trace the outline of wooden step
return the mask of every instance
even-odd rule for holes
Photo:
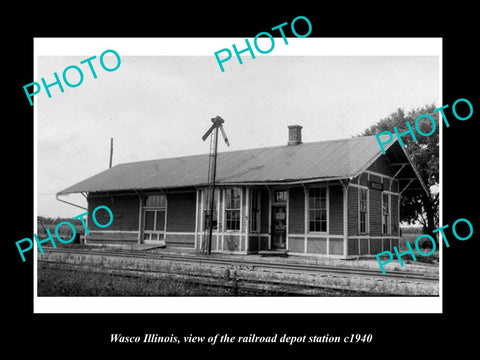
[[[270,250],[261,250],[257,253],[260,255],[264,257],[288,257],[287,250],[273,249]]]

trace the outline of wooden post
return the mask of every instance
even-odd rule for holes
[[[110,155],[109,168],[113,167],[112,166],[113,150],[113,138],[111,138],[110,145]]]
[[[137,192],[138,197],[139,201],[139,217],[138,232],[138,236],[137,243],[139,244],[143,243],[143,221],[144,223],[143,216],[143,199],[141,193]]]
[[[215,142],[214,146],[213,169],[213,176],[212,178],[210,200],[211,201],[210,206],[210,225],[208,243],[207,247],[208,253],[208,255],[211,255],[212,240],[213,232],[213,220],[214,208],[215,190],[216,166],[217,154],[218,134],[218,126],[214,129],[215,133],[215,134],[211,136],[215,136],[214,140]]]
[[[349,185],[348,187],[349,180],[347,179],[345,180],[340,180],[341,184],[342,184],[343,194],[343,245],[343,255],[344,259],[348,259],[348,191]],[[359,253],[360,255],[360,251],[359,249]]]

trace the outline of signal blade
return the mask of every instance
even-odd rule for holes
[[[224,140],[228,147],[229,145],[230,147],[229,141],[225,132],[222,125],[219,126],[219,127],[223,136]]]
[[[210,134],[216,126],[214,123],[209,129],[202,137],[203,141],[207,140],[206,139]]]

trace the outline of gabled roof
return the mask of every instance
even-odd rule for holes
[[[316,142],[242,150],[218,153],[216,180],[217,184],[258,184],[293,183],[351,178],[356,176],[383,154],[374,135],[344,139]],[[163,189],[185,187],[202,186],[207,184],[207,177],[209,154],[126,163],[117,165],[61,191],[57,195],[73,193],[133,190]]]

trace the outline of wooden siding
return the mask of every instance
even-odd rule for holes
[[[389,164],[385,157],[386,156],[381,156],[371,165],[366,169],[369,171],[376,172],[385,175],[389,176],[393,176],[394,174],[392,167]]]
[[[398,205],[398,201],[399,197],[397,195],[393,194],[391,196],[391,234],[395,236],[399,236],[399,222]]]
[[[348,255],[359,255],[359,243],[358,239],[348,239]]]
[[[365,173],[365,172],[360,175],[359,184],[363,186],[368,186],[368,173]]]
[[[349,187],[348,190],[348,236],[354,235],[358,235],[358,187]]]
[[[324,238],[307,238],[307,253],[316,254],[327,254],[327,240]]]
[[[198,210],[196,222],[197,226],[197,232],[202,232],[203,230],[203,226],[202,221],[203,217],[202,200],[202,195],[203,197],[202,191],[198,190],[197,191],[197,208]],[[198,237],[197,239],[197,247],[199,248],[198,244],[200,244],[200,242],[198,242]]]
[[[225,192],[219,189],[218,195],[218,199],[214,206],[217,210],[217,215],[218,219],[217,226],[217,230],[214,229],[213,232],[219,232],[223,231],[226,225],[225,224],[225,209],[224,198]],[[221,245],[219,245],[219,249],[221,249]]]
[[[187,193],[181,193],[177,194],[171,193],[167,194],[167,223],[166,232],[194,232],[195,230],[196,196],[196,192],[191,192]]]
[[[168,248],[169,247],[177,247],[190,248],[194,248],[194,245],[195,237],[194,233],[190,234],[175,234],[167,233],[165,237],[165,242]]]
[[[396,180],[393,180],[391,188],[392,193],[393,192],[397,192],[398,194],[399,190],[399,185],[398,180],[394,179]]]
[[[107,195],[103,196],[88,196],[88,218],[87,222],[89,230],[130,231],[138,231],[139,203],[139,198],[135,195],[122,195],[112,196]],[[113,220],[112,224],[105,228],[98,227],[93,221],[92,216],[94,209],[101,205],[106,206],[113,212]],[[99,209],[95,215],[97,222],[101,224],[109,223],[110,217],[107,211],[103,209]]]
[[[246,233],[246,231],[248,224],[247,214],[246,210],[249,205],[247,202],[247,195],[246,197],[247,190],[244,186],[241,189],[241,202],[240,200],[241,205],[241,209],[240,213],[241,219],[240,221],[241,225],[240,231],[243,233]],[[245,249],[241,247],[241,250],[245,250]]]
[[[365,255],[369,253],[369,240],[367,239],[359,239],[359,254],[361,255]]]
[[[383,180],[384,187],[384,191],[392,191],[390,190],[391,188],[391,180],[388,178],[382,178]]]
[[[329,234],[339,235],[343,234],[343,191],[342,186],[330,186],[329,189]]]
[[[329,241],[329,254],[332,255],[343,255],[343,248],[344,244],[343,243],[343,239],[337,238],[330,238]]]
[[[293,187],[289,189],[289,199],[288,203],[289,209],[288,208],[289,219],[288,228],[289,234],[301,234],[305,233],[305,195],[303,187]]]
[[[288,239],[288,251],[295,253],[304,253],[305,251],[305,238],[303,237],[291,237],[291,235]]]
[[[124,232],[118,231],[120,232],[102,231],[91,231],[89,235],[86,235],[86,239],[87,243],[96,243],[101,244],[116,243],[114,244],[121,243],[119,244],[128,243],[138,243],[138,232]]]
[[[382,181],[382,177],[372,174],[369,174],[369,180],[374,182],[381,183]],[[388,190],[387,188],[386,190]]]
[[[269,205],[269,191],[266,189],[261,189],[261,201],[260,226],[260,232],[263,233],[270,233],[269,222],[269,216],[270,212]],[[261,248],[261,250],[267,249],[265,248]]]
[[[393,248],[393,247],[397,247],[398,249],[399,245],[399,240],[397,239],[392,239],[392,250]]]
[[[241,243],[241,239],[240,234],[228,234],[223,236],[223,250],[226,251],[240,251]]]
[[[383,249],[381,250],[386,251],[392,251],[391,244],[391,242],[389,238],[384,238],[383,241]]]
[[[372,238],[374,239],[370,239],[370,253],[371,255],[375,255],[383,251],[383,246],[382,242],[383,242],[381,238]]]
[[[382,236],[382,192],[374,189],[369,189],[368,194],[369,192],[369,219],[370,223],[369,224],[369,234],[373,236]]]
[[[248,251],[251,252],[257,252],[259,249],[260,238],[258,235],[254,234],[250,234],[248,238]]]
[[[259,250],[268,250],[269,248],[270,241],[270,237],[266,236],[262,236],[260,237]]]

